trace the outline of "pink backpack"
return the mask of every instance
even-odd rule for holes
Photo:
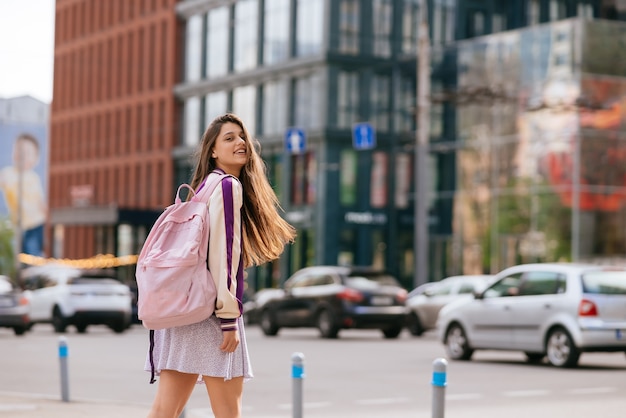
[[[205,180],[196,192],[187,184],[182,184],[177,191],[174,204],[169,206],[158,218],[147,237],[137,261],[136,278],[138,289],[138,317],[146,328],[154,330],[197,323],[211,316],[215,310],[216,292],[215,285],[208,267],[209,216],[208,209],[208,200],[218,184],[227,175],[217,175]],[[179,195],[182,188],[188,188],[193,195],[190,200],[182,202]]]

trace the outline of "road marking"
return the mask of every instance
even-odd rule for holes
[[[391,404],[406,403],[410,402],[410,398],[380,398],[378,399],[369,399],[359,400],[353,401],[357,404],[362,405],[386,405]]]
[[[505,396],[516,397],[544,396],[549,395],[550,391],[548,390],[521,390],[519,391],[509,391],[501,393]]]
[[[478,393],[467,393],[465,394],[447,394],[445,398],[446,398],[446,400],[456,401],[463,400],[475,400],[483,398],[483,395]]]
[[[591,394],[608,393],[615,392],[617,389],[613,387],[599,387],[595,388],[587,388],[573,389],[569,391],[568,392],[572,394],[580,394],[582,395],[587,394]]]

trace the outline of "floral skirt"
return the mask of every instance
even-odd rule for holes
[[[160,375],[161,370],[174,370],[185,373],[198,374],[198,383],[203,383],[202,376],[222,377],[226,380],[236,377],[244,377],[245,382],[253,377],[247,347],[243,320],[240,316],[237,322],[241,342],[233,353],[225,353],[219,349],[222,342],[222,332],[218,318],[213,316],[201,322],[189,325],[158,330],[154,330],[154,346],[152,352],[152,359],[154,363],[154,371],[156,376]],[[144,370],[152,372],[150,353],[148,351]]]

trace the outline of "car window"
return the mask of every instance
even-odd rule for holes
[[[453,286],[453,284],[449,282],[440,282],[436,286],[432,286],[434,287],[429,289],[425,292],[428,295],[435,296],[439,296],[446,295],[450,294]]]
[[[298,287],[310,286],[314,286],[329,285],[335,283],[331,275],[325,274],[318,275],[313,275],[308,277],[304,282],[300,282]]]
[[[369,282],[374,282],[379,284],[377,285],[394,286],[400,286],[398,281],[392,276],[387,274],[381,273],[352,273],[355,274],[346,278],[347,281],[355,279],[358,281],[362,281],[365,280]]]
[[[310,281],[310,277],[307,273],[307,275],[302,275],[291,279],[285,283],[285,289],[290,289],[297,288],[306,287]]]
[[[508,296],[512,296],[516,295],[520,284],[521,280],[522,273],[517,273],[505,277],[499,280],[491,286],[484,291],[483,296],[484,298],[488,298]]]
[[[554,272],[548,272],[534,271],[532,272],[528,272],[523,276],[523,280],[519,288],[518,295],[522,296],[535,295],[544,295],[562,293],[565,291],[565,276],[562,274]]]
[[[461,294],[473,293],[476,288],[477,287],[475,283],[466,282],[462,282],[457,293]]]
[[[596,271],[594,272],[589,272],[582,275],[583,289],[584,293],[603,294],[618,294],[622,295],[626,294],[626,271]]]

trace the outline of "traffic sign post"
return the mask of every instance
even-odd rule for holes
[[[352,134],[353,143],[353,147],[357,150],[365,150],[372,149],[376,147],[376,143],[375,132],[373,126],[369,123],[366,122],[362,123],[357,123],[353,125]]]
[[[304,152],[306,148],[306,136],[304,130],[297,128],[289,128],[285,133],[285,146],[287,151],[292,154],[299,154]]]

